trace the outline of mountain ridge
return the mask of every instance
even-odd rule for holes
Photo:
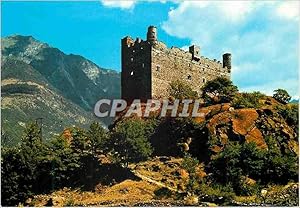
[[[13,144],[18,142],[26,123],[34,120],[42,115],[46,119],[53,120],[53,123],[44,121],[45,133],[46,137],[50,137],[62,131],[61,126],[66,126],[74,125],[85,127],[94,121],[100,121],[106,126],[113,120],[109,118],[100,120],[93,116],[93,106],[100,98],[116,98],[120,97],[120,74],[112,70],[107,70],[102,68],[80,55],[66,54],[60,50],[38,40],[31,36],[15,35],[1,38],[1,47],[2,57],[1,70],[2,102],[1,107],[2,111],[2,130],[6,137],[12,137],[8,143]],[[60,106],[60,109],[52,106]],[[54,122],[59,119],[60,123]]]

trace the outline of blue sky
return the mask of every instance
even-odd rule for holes
[[[258,90],[271,95],[273,90],[279,88],[287,89],[294,98],[298,98],[299,86],[298,82],[299,56],[299,2],[295,1],[248,1],[244,2],[234,1],[165,1],[110,1],[104,0],[92,2],[2,2],[2,37],[14,34],[29,35],[60,49],[67,54],[71,53],[81,55],[91,60],[102,67],[120,71],[120,39],[127,35],[144,39],[148,25],[156,25],[158,29],[158,37],[169,46],[176,46],[185,49],[191,44],[200,45],[202,55],[220,60],[223,52],[231,52],[233,60],[232,81],[243,91],[249,91]]]

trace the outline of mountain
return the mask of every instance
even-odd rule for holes
[[[291,103],[298,104],[299,103],[299,99],[294,99],[289,102]]]
[[[95,103],[102,98],[116,98],[120,97],[120,74],[114,71],[101,68],[92,62],[79,55],[67,55],[61,51],[37,40],[30,36],[24,36],[16,35],[7,37],[1,39],[1,50],[2,54],[1,73],[1,82],[2,102],[1,106],[2,122],[2,134],[8,144],[14,144],[19,141],[26,123],[33,121],[38,118],[43,118],[43,133],[46,139],[62,131],[64,127],[74,125],[85,127],[93,121],[97,119],[93,115],[93,108]],[[101,120],[106,126],[110,123],[111,119]]]

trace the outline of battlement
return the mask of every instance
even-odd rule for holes
[[[200,88],[204,85],[206,81],[213,79],[219,76],[230,78],[231,64],[231,54],[227,53],[223,54],[223,62],[213,59],[206,58],[200,54],[200,47],[196,45],[190,46],[188,51],[173,46],[169,48],[162,42],[157,39],[157,28],[154,26],[150,26],[147,32],[146,41],[139,38],[134,39],[129,36],[124,37],[121,42],[122,50],[122,98],[130,100],[137,98],[143,99],[147,99],[155,97],[167,97],[168,95],[167,89],[170,82],[174,80],[180,80],[189,84],[193,89],[199,93],[201,93]]]
[[[176,56],[179,58],[190,60],[193,60],[194,63],[199,65],[204,64],[212,65],[217,66],[221,68],[226,68],[227,65],[216,59],[210,59],[199,54],[199,56],[198,60],[194,60],[193,58],[193,54],[191,51],[187,51],[181,48],[175,47],[177,46],[171,46],[173,47],[169,48],[163,42],[159,41],[156,42],[156,43],[152,45],[153,49],[156,53],[160,53],[162,52],[167,54],[168,55]],[[143,46],[147,45],[151,45],[151,43],[140,38],[136,38],[135,40],[131,37],[130,36],[126,36],[123,40],[124,40],[124,44],[129,48],[133,49],[142,49]],[[223,61],[225,55],[225,60],[227,60],[226,54],[223,54]],[[193,45],[189,47],[193,47],[195,45]],[[227,53],[229,55],[231,56],[231,54]]]

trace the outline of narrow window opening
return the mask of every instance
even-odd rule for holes
[[[156,67],[156,71],[160,71],[160,66],[158,64]]]
[[[204,78],[202,80],[204,84],[206,81],[206,79]]]
[[[188,75],[187,78],[189,80],[191,80],[192,79],[191,75]]]

